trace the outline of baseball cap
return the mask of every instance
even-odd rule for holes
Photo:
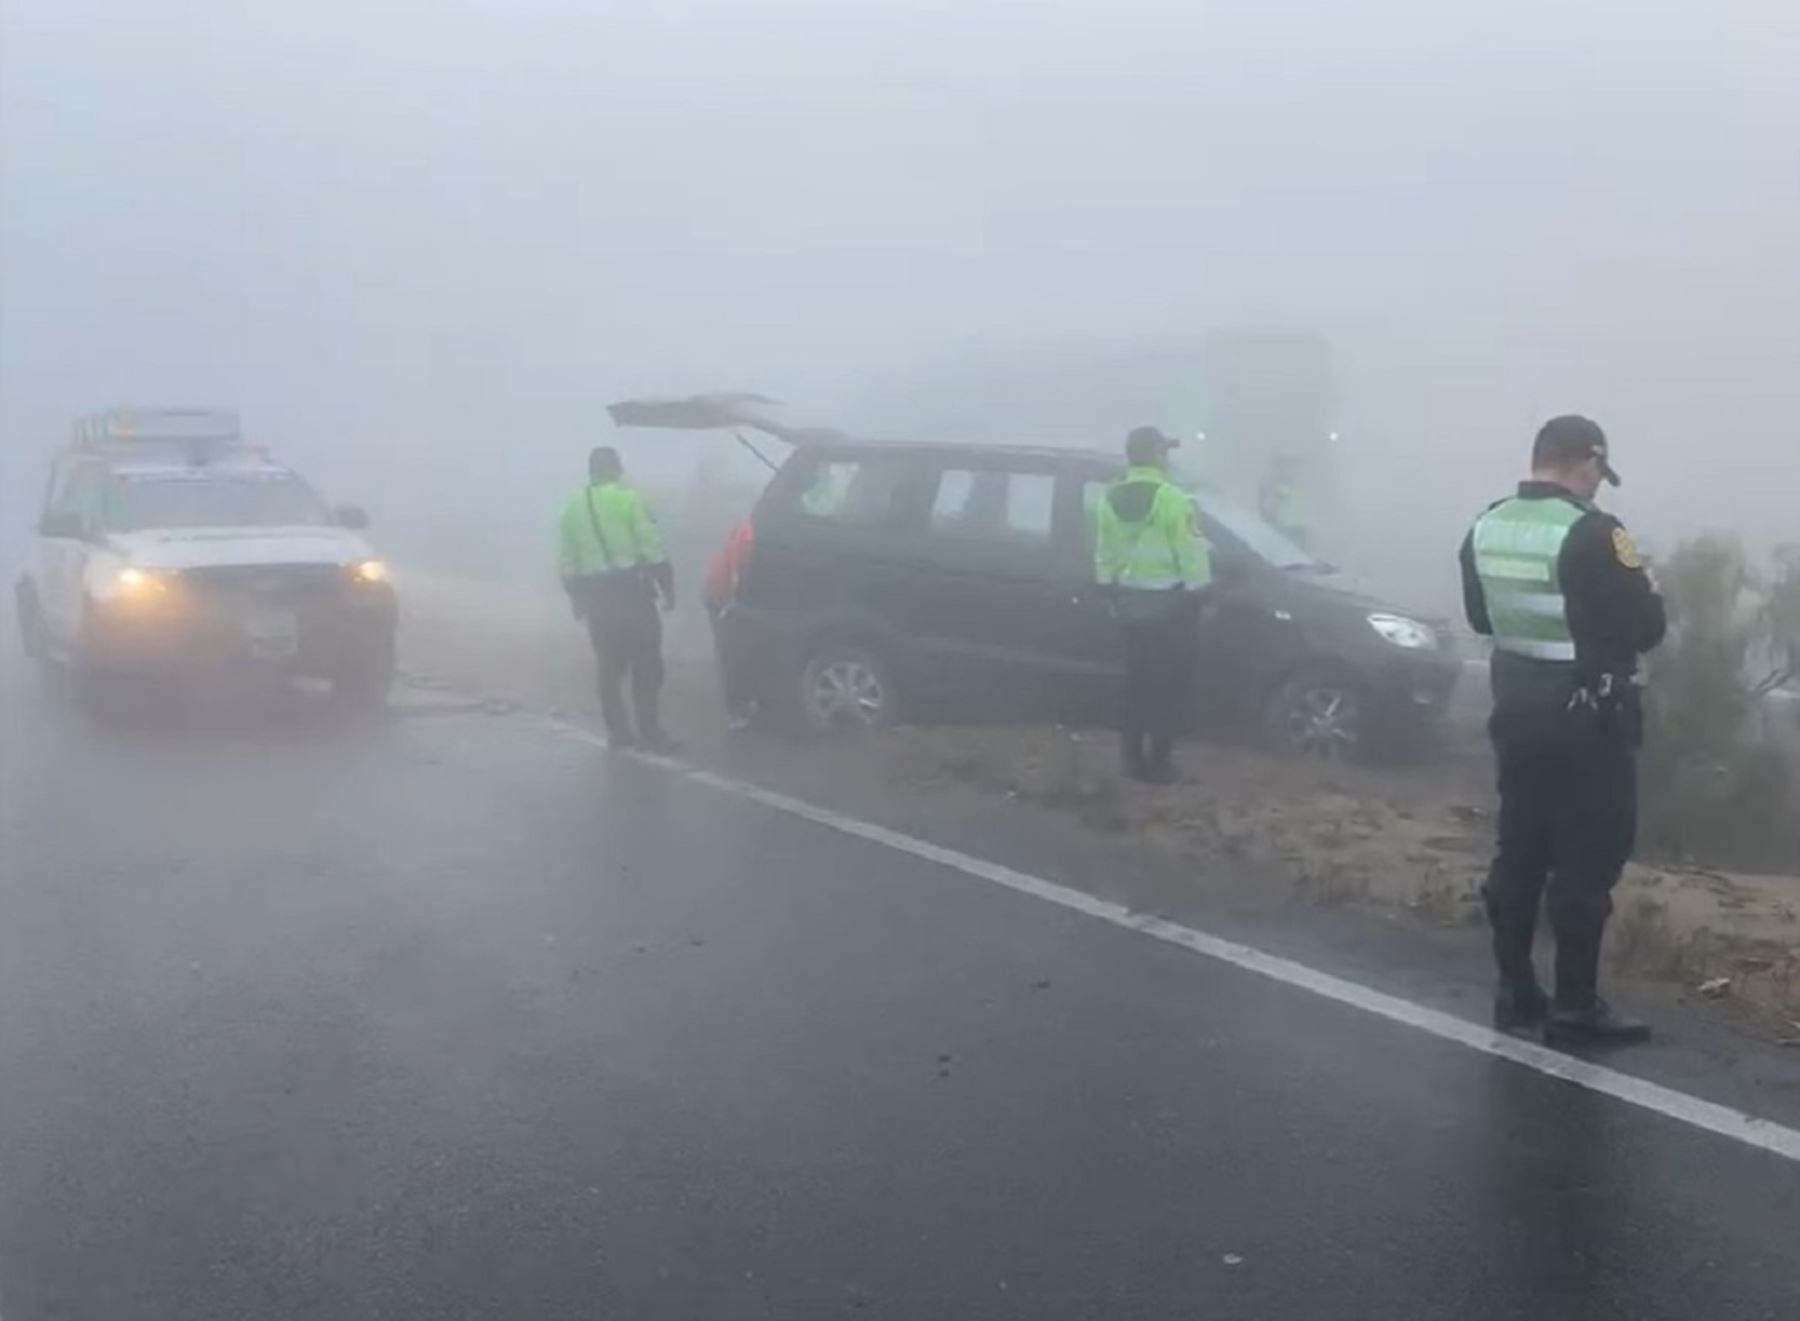
[[[1169,436],[1152,426],[1140,426],[1132,430],[1127,436],[1125,450],[1128,461],[1137,462],[1159,458],[1169,450],[1179,447],[1180,441]]]
[[[1592,458],[1598,458],[1602,477],[1614,487],[1621,485],[1621,478],[1611,464],[1607,437],[1599,425],[1589,418],[1579,415],[1561,415],[1546,422],[1537,434],[1532,454],[1534,464],[1548,463],[1552,464],[1577,463]]]

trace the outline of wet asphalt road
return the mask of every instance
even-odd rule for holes
[[[44,699],[10,663],[0,679],[0,1308],[6,1321],[64,1318],[897,1318],[1792,1318],[1800,1314],[1800,1167],[1239,971],[595,751],[524,718],[439,711],[338,728],[309,711],[158,720],[148,728],[99,733]]]

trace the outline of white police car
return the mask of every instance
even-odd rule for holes
[[[210,409],[120,409],[82,419],[52,465],[29,567],[14,589],[22,639],[30,656],[68,668],[80,693],[96,696],[126,677],[196,675],[243,667],[322,678],[347,702],[376,705],[384,701],[393,677],[396,600],[385,569],[361,534],[367,516],[354,507],[331,508],[301,477],[245,443],[235,415]]]

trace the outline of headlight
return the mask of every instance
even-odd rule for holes
[[[169,589],[169,578],[165,575],[127,565],[116,573],[111,582],[111,595],[120,600],[136,602],[145,602],[165,595]]]
[[[1407,649],[1435,649],[1438,644],[1436,634],[1429,626],[1409,618],[1392,614],[1376,613],[1367,616],[1368,623],[1383,639],[1395,646]]]
[[[363,584],[378,584],[388,582],[389,572],[384,562],[374,559],[365,559],[353,563],[350,568],[351,577],[357,582]]]

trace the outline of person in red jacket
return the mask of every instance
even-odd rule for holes
[[[703,585],[703,596],[712,630],[716,663],[729,722],[733,729],[747,728],[755,713],[755,699],[750,690],[741,660],[734,655],[727,630],[721,625],[735,600],[743,571],[748,561],[753,539],[752,523],[746,519],[735,526],[720,549],[708,564]]]

